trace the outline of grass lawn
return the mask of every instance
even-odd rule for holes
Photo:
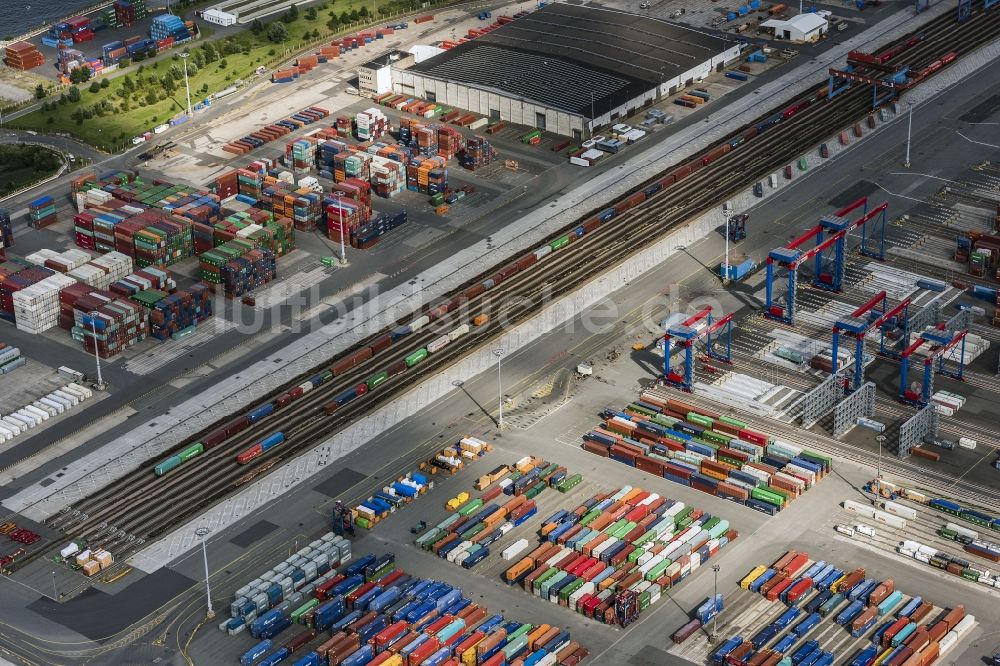
[[[63,163],[63,159],[56,152],[37,145],[19,144],[5,144],[0,146],[0,196],[15,191],[55,173]]]
[[[108,86],[91,91],[91,82],[77,85],[79,101],[69,101],[70,89],[62,101],[49,97],[49,110],[41,109],[11,121],[10,126],[44,132],[66,132],[105,151],[116,152],[128,147],[132,138],[175,116],[185,109],[183,62],[177,54],[154,62],[132,64],[127,75],[107,80]],[[319,46],[334,36],[354,32],[368,25],[380,25],[387,21],[386,17],[417,9],[420,0],[328,0],[315,6],[316,18],[311,21],[312,9],[298,10],[298,17],[293,21],[275,20],[263,25],[257,34],[248,29],[235,35],[215,40],[202,38],[191,44],[188,65],[192,105],[240,79],[246,79],[260,66],[271,67],[310,45]],[[268,34],[273,26],[282,26],[288,37],[279,42],[270,40]],[[379,14],[379,19],[357,17],[355,23],[350,21],[351,12],[372,12],[374,8]],[[336,14],[339,22],[331,24],[331,14]],[[438,4],[446,4],[447,0],[439,0]]]

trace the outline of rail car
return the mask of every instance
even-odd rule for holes
[[[246,464],[270,450],[280,445],[285,441],[285,435],[281,432],[275,432],[253,445],[236,456],[236,462],[241,465]]]
[[[167,458],[154,466],[154,475],[161,476],[178,467],[184,463],[204,453],[205,447],[202,442],[199,442],[187,447],[178,453]]]

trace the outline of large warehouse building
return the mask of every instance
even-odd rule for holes
[[[578,139],[631,114],[740,57],[741,44],[733,40],[645,16],[601,7],[551,4],[441,54],[408,67],[392,67],[393,92],[468,110],[488,117],[493,122],[500,120],[546,130]]]

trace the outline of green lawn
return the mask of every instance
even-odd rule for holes
[[[69,101],[70,89],[63,100],[48,98],[50,108],[36,111],[11,121],[10,126],[44,132],[66,132],[105,151],[116,152],[128,147],[132,138],[180,113],[185,108],[184,97],[183,63],[178,54],[150,63],[132,63],[127,75],[108,80],[106,87],[91,91],[91,82],[77,85],[79,101]],[[246,80],[259,66],[272,67],[307,47],[322,45],[335,36],[354,32],[367,26],[385,24],[388,17],[417,9],[419,0],[329,0],[315,7],[317,17],[310,21],[311,9],[299,10],[295,21],[272,20],[255,33],[249,29],[222,39],[200,39],[190,45],[191,55],[188,60],[192,105],[240,79]],[[277,43],[269,39],[268,31],[278,24],[287,32],[287,38]],[[356,22],[350,22],[351,12],[373,12],[380,14],[378,19],[358,17]],[[338,16],[338,22],[330,24],[332,12]],[[447,4],[448,0],[439,0],[438,4]]]
[[[36,145],[20,144],[5,144],[0,146],[0,196],[18,190],[55,173],[64,162],[57,152]]]

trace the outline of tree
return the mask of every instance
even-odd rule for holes
[[[89,79],[90,71],[88,67],[77,67],[70,72],[70,81],[75,84],[83,83]]]
[[[295,22],[299,17],[299,10],[295,4],[291,4],[285,14],[281,17],[281,21],[287,24]]]
[[[69,87],[68,96],[68,101],[74,103],[79,102],[81,98],[81,94],[79,89],[76,85]]]
[[[145,101],[147,105],[151,105],[156,103],[159,99],[156,90],[152,89],[147,91],[145,97]]]
[[[133,80],[130,75],[125,75],[122,80],[122,88],[129,93],[134,92],[135,90],[135,84]]]
[[[317,16],[317,11],[315,7],[309,7],[306,11],[305,16],[308,21],[312,22],[316,20]]]
[[[218,54],[212,42],[205,42],[201,48],[204,53],[204,62],[207,64],[214,62],[218,59]]]
[[[288,32],[284,25],[278,22],[275,22],[270,24],[267,30],[267,36],[268,40],[274,43],[280,43],[286,41],[289,37]]]
[[[110,80],[106,78],[103,78],[100,82],[100,87],[103,89],[107,89],[110,85]]]
[[[38,84],[35,89],[34,95],[36,99],[43,99],[48,94],[45,88],[42,84]]]
[[[368,10],[367,6],[363,6],[359,9],[359,13],[360,17],[364,18],[368,18],[369,14],[369,10]]]
[[[254,19],[250,26],[250,31],[256,35],[260,35],[264,30],[264,26],[260,19]]]
[[[101,86],[99,82],[95,81],[93,81],[89,89],[91,93],[97,93],[101,90]]]
[[[137,70],[137,75],[141,75],[144,71],[145,70],[145,66],[140,64]]]
[[[328,29],[333,32],[337,32],[339,28],[340,24],[340,20],[338,16],[333,12],[331,12],[331,17],[327,23]]]
[[[347,24],[351,22],[351,14],[346,10],[340,14],[339,18],[341,24]]]
[[[54,117],[50,115],[47,118],[46,124],[50,125],[54,124]]]
[[[219,67],[221,68],[219,69],[224,69],[228,68],[228,63],[227,59],[223,58],[220,62]]]
[[[352,23],[358,21],[360,17],[360,12],[356,9],[352,9],[350,15],[350,20]]]

